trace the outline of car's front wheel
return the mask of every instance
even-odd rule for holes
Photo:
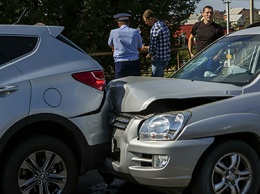
[[[40,135],[29,138],[11,150],[4,165],[2,181],[3,191],[4,194],[38,194],[40,193],[45,194],[56,194],[60,193],[65,194],[69,194],[74,193],[78,178],[77,167],[74,155],[68,146],[58,139],[50,136]]]
[[[259,188],[260,176],[260,163],[259,158],[257,154],[251,146],[241,141],[228,141],[220,144],[210,151],[196,170],[194,174],[191,182],[190,187],[192,194],[250,194],[257,193]]]

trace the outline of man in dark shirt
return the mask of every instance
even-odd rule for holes
[[[203,15],[203,21],[197,22],[194,25],[191,32],[188,43],[188,47],[189,53],[191,58],[194,57],[193,50],[193,45],[194,37],[196,37],[196,53],[197,53],[213,42],[217,39],[224,35],[224,33],[222,27],[218,24],[213,21],[213,8],[210,6],[205,6],[203,9],[202,17]]]

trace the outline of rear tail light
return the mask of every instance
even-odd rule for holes
[[[105,73],[101,70],[97,71],[93,71],[87,72],[76,73],[72,75],[73,78],[78,81],[85,84],[102,91],[105,88],[106,82],[104,74]]]

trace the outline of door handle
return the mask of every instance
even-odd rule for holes
[[[18,88],[18,86],[2,86],[4,87],[0,87],[0,93],[12,92],[17,90]]]

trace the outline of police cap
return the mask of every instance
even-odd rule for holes
[[[114,18],[118,21],[122,21],[129,20],[129,17],[131,17],[131,15],[127,13],[119,13],[115,15],[114,14]]]

